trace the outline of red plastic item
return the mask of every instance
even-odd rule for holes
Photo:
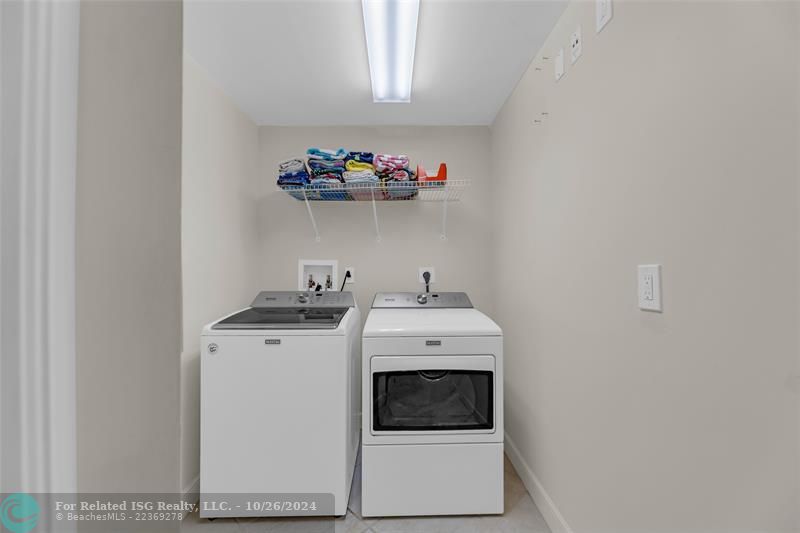
[[[417,181],[447,181],[447,163],[443,163],[439,165],[439,171],[435,175],[429,176],[425,169],[422,165],[417,165]]]
[[[441,163],[439,167],[438,171],[436,175],[428,175],[424,168],[420,165],[417,166],[417,180],[424,182],[432,182],[447,181],[447,168],[446,163]]]

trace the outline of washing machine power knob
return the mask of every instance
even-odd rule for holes
[[[419,294],[417,297],[417,302],[420,304],[426,304],[428,300],[428,296],[425,294]]]

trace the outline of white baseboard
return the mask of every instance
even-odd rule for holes
[[[535,503],[553,533],[574,533],[571,529],[553,501],[543,487],[531,468],[523,458],[519,450],[514,443],[507,432],[505,435],[505,451]]]
[[[192,503],[193,504],[199,502],[200,482],[199,473],[190,483],[183,487],[182,494],[182,498],[184,502]]]

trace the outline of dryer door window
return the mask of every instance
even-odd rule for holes
[[[428,370],[373,372],[373,431],[441,431],[494,429],[493,417],[494,409],[493,372],[486,370]]]

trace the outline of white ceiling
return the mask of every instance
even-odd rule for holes
[[[360,0],[296,1],[253,0],[195,0],[184,3],[184,30],[186,51],[233,100],[259,125],[489,125],[555,24],[566,4],[564,0],[547,1],[471,0],[421,0],[411,104],[374,104],[372,98]]]

